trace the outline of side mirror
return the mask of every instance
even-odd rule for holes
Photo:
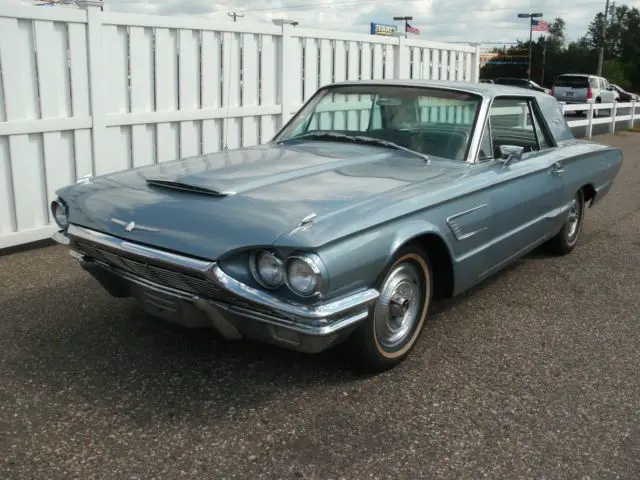
[[[499,145],[500,159],[505,166],[506,166],[513,162],[521,160],[524,151],[524,147],[511,145]]]

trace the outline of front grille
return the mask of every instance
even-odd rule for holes
[[[76,245],[81,252],[98,261],[131,274],[142,279],[167,287],[212,299],[225,300],[228,296],[208,280],[192,275],[173,271],[166,268],[125,257],[83,242],[76,241]]]
[[[194,294],[206,299],[223,302],[231,308],[238,307],[247,311],[257,313],[275,320],[290,321],[287,317],[274,310],[254,304],[222,290],[206,279],[189,274],[178,272],[156,265],[151,264],[120,255],[85,242],[75,240],[76,249],[95,260],[120,271],[126,272],[136,277],[167,287],[187,293]]]

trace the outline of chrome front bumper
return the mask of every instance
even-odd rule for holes
[[[286,301],[242,283],[226,274],[216,263],[183,256],[133,243],[96,231],[73,225],[65,232],[58,232],[52,237],[55,241],[69,247],[71,255],[114,297],[132,297],[138,300],[148,313],[185,326],[214,328],[227,340],[246,337],[306,352],[319,352],[341,341],[369,314],[369,306],[380,296],[376,289],[363,290],[339,299],[314,305],[308,305]]]

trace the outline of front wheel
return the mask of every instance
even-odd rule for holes
[[[573,198],[572,204],[564,224],[559,233],[548,242],[548,247],[553,252],[562,255],[570,253],[575,247],[581,232],[584,218],[585,206],[584,192],[580,189]]]
[[[378,284],[380,296],[372,308],[369,316],[358,328],[351,337],[353,352],[361,369],[373,373],[384,371],[402,362],[410,353],[424,326],[433,294],[432,282],[433,278],[427,255],[419,248],[411,246],[398,251],[381,277]]]

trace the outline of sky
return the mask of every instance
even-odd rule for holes
[[[246,16],[237,20],[244,22],[269,22],[274,18],[284,18],[298,21],[300,27],[304,27],[369,33],[369,22],[394,24],[393,16],[411,15],[415,18],[410,24],[420,29],[420,39],[447,42],[493,42],[502,43],[528,39],[528,20],[516,18],[518,12],[541,12],[549,22],[560,15],[567,23],[567,40],[575,40],[584,34],[589,23],[597,13],[604,10],[605,0],[276,0],[164,0],[105,0],[105,6],[112,11],[175,16],[182,15],[224,20],[230,20],[227,14],[235,11]],[[615,3],[640,7],[640,0],[628,0]],[[31,0],[0,0],[0,5],[10,3],[31,3]]]

